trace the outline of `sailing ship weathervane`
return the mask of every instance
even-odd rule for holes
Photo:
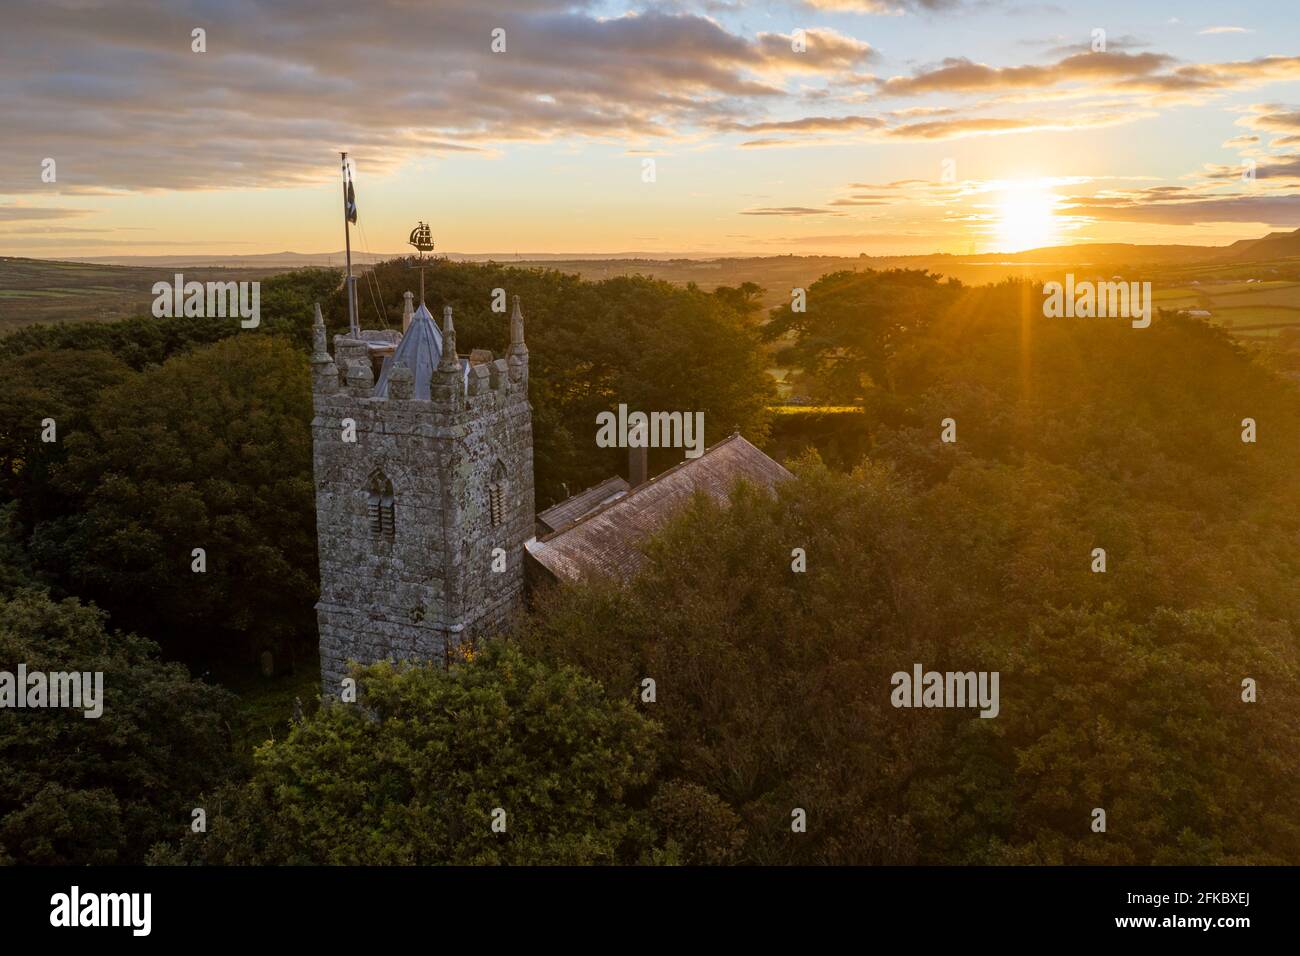
[[[420,221],[410,234],[407,242],[418,250],[419,257],[420,279],[420,303],[424,304],[425,299],[423,259],[424,253],[433,251],[434,247],[430,228],[425,222]]]
[[[434,249],[434,243],[432,239],[430,227],[422,221],[411,231],[408,241],[408,243],[414,246],[420,253],[429,252]]]

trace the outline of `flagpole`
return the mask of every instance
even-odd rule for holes
[[[350,332],[354,336],[359,336],[359,326],[356,307],[355,286],[351,268],[350,247],[350,231],[349,224],[350,220],[348,204],[348,181],[347,152],[342,152],[341,157],[343,177],[343,203],[345,226],[346,286],[348,303]]]

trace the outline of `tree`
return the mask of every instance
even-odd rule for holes
[[[940,276],[923,271],[895,269],[886,271],[838,272],[820,277],[807,291],[805,312],[795,312],[791,302],[774,309],[763,333],[769,341],[784,340],[788,343],[778,353],[778,361],[802,369],[810,377],[821,397],[835,404],[861,403],[869,387],[892,390],[891,362],[896,352],[930,323],[942,317],[959,297],[963,286],[955,280],[940,282]]]
[[[269,742],[256,752],[253,779],[212,797],[208,834],[190,834],[178,850],[159,850],[154,860],[241,864],[581,864],[636,862],[650,850],[655,832],[637,806],[654,772],[655,726],[626,700],[610,700],[596,682],[569,668],[542,664],[503,643],[491,643],[451,667],[373,665],[356,671],[364,694],[357,704],[333,703],[297,725],[286,740]]]
[[[31,546],[38,563],[67,587],[100,603],[127,627],[155,635],[168,650],[193,662],[225,657],[251,661],[264,648],[288,655],[314,638],[316,571],[308,371],[305,357],[286,342],[265,335],[233,338],[177,357],[101,393],[86,428],[67,437],[67,461],[57,474],[58,487],[77,507],[36,526]]]
[[[19,510],[17,520],[28,530],[37,519],[60,511],[64,503],[59,501],[49,478],[51,470],[63,461],[67,439],[86,425],[88,413],[101,390],[127,380],[131,370],[106,350],[88,349],[84,350],[38,350],[15,355],[0,364],[0,501],[11,499]]]
[[[1179,513],[1125,513],[1125,499],[1098,499],[1065,467],[1039,462],[966,461],[930,489],[905,480],[886,465],[863,465],[850,474],[834,473],[811,458],[772,496],[741,487],[725,509],[701,495],[648,546],[649,566],[627,589],[601,581],[553,590],[543,597],[522,641],[535,655],[584,667],[616,695],[649,674],[656,680],[655,718],[664,726],[664,774],[718,795],[741,821],[744,861],[762,863],[1294,863],[1300,860],[1300,822],[1282,808],[1300,782],[1300,683],[1293,614],[1296,585],[1275,572],[1241,574],[1231,545],[1228,568],[1182,553],[1197,546]],[[920,664],[927,670],[1000,673],[1000,713],[989,720],[966,708],[902,709],[891,703],[892,675]],[[1088,554],[1102,533],[1118,560],[1105,575],[1090,572]],[[1257,522],[1235,531],[1276,555],[1276,532]],[[1249,677],[1270,687],[1269,706],[1242,700],[1242,680]],[[1108,811],[1108,833],[1091,833],[1091,811]],[[793,808],[807,811],[807,833],[790,833]],[[791,570],[794,547],[805,549],[806,571]]]
[[[745,319],[750,321],[763,310],[761,300],[764,291],[762,287],[751,281],[744,281],[738,287],[720,286],[714,289],[712,295],[722,301],[738,315]]]
[[[104,613],[70,598],[56,603],[39,591],[26,590],[0,600],[0,670],[14,675],[22,662],[30,673],[75,671],[103,673],[103,716],[89,720],[77,709],[0,709],[0,850],[0,858],[20,863],[73,865],[139,863],[152,843],[182,834],[190,825],[195,795],[218,784],[236,769],[227,732],[233,698],[218,688],[192,680],[181,665],[159,661],[157,645],[135,635],[108,631]]]
[[[664,773],[717,795],[738,818],[744,836],[742,860],[753,863],[916,863],[921,839],[906,802],[906,783],[927,750],[940,746],[941,728],[933,722],[918,722],[888,706],[888,681],[914,636],[904,629],[899,602],[924,601],[910,590],[910,511],[904,489],[873,469],[848,478],[809,460],[799,466],[799,481],[780,485],[776,497],[742,486],[725,509],[701,495],[649,546],[649,569],[628,588],[601,582],[557,589],[544,596],[522,640],[536,655],[573,663],[599,678],[612,696],[638,684],[643,675],[656,679],[655,718],[664,726]],[[806,808],[814,821],[806,834],[791,833],[793,808]],[[795,545],[814,557],[806,574],[790,570]]]

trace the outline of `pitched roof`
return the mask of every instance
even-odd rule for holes
[[[536,517],[546,528],[548,534],[562,529],[572,524],[614,498],[626,494],[630,489],[628,482],[619,476],[614,476],[539,513]]]
[[[384,359],[380,375],[373,394],[377,397],[387,397],[389,381],[392,369],[400,364],[406,365],[413,373],[414,385],[413,398],[428,400],[431,394],[430,387],[432,372],[436,369],[442,354],[442,336],[426,306],[422,302],[414,313],[409,327],[403,335],[393,354]]]
[[[665,523],[698,490],[723,503],[739,479],[769,489],[793,475],[737,433],[706,450],[702,456],[685,461],[652,480],[603,505],[567,527],[526,544],[527,551],[558,580],[571,581],[600,576],[628,579],[645,565],[645,557],[639,546]]]

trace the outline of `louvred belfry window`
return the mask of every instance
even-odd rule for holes
[[[492,527],[499,527],[505,521],[505,486],[506,472],[503,464],[498,460],[494,466],[491,477],[492,481],[488,489],[488,499],[490,519]]]
[[[379,470],[371,473],[368,496],[368,517],[371,533],[376,536],[390,538],[395,537],[395,503],[392,482]]]

